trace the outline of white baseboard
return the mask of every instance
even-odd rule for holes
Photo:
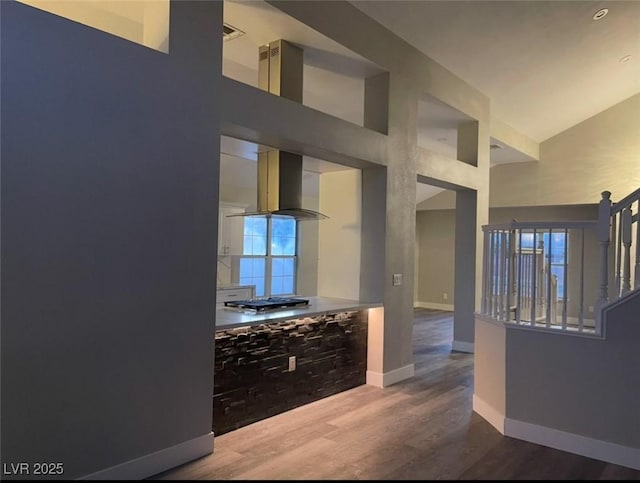
[[[474,393],[473,398],[473,410],[488,422],[502,434],[505,435],[505,415],[478,397]]]
[[[419,302],[419,301],[414,303],[415,307],[432,309],[439,310],[450,311],[454,311],[454,305],[448,304],[444,304],[428,302]]]
[[[383,374],[378,372],[367,370],[366,373],[366,384],[381,388],[384,387],[383,382]]]
[[[366,384],[378,387],[387,387],[414,376],[415,372],[414,364],[409,364],[409,365],[384,373],[369,371],[366,372]]]
[[[560,450],[634,469],[640,471],[640,449],[591,438],[525,422],[506,418],[504,424],[505,430],[504,434],[508,436]]]
[[[452,343],[452,350],[460,352],[470,353],[474,353],[474,343],[463,341],[458,341],[454,340]]]
[[[595,439],[547,427],[508,418],[500,412],[474,394],[473,399],[473,410],[487,421],[503,435],[567,452],[630,468],[640,471],[640,448],[635,448]]]
[[[214,432],[207,434],[176,445],[120,464],[79,478],[83,480],[140,480],[206,455],[213,453]]]

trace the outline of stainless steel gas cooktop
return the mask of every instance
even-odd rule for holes
[[[263,312],[288,309],[298,307],[305,307],[309,305],[309,300],[296,298],[272,297],[266,299],[246,300],[225,301],[223,306],[240,310],[244,310],[258,313]]]

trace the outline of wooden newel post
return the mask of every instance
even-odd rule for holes
[[[608,265],[608,257],[610,237],[611,199],[611,192],[605,190],[602,194],[602,198],[599,204],[598,234],[598,238],[600,245],[600,276],[599,295],[597,305],[597,317],[599,321],[601,309],[608,303],[608,278],[609,274]]]

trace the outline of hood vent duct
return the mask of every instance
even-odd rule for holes
[[[302,208],[302,171],[303,159],[302,155],[275,149],[258,153],[258,187],[257,211],[238,214],[229,216],[288,216],[300,221],[325,219],[327,216],[314,211]],[[301,103],[302,99],[303,57],[303,50],[283,40],[277,40],[259,48],[259,87],[273,94]]]

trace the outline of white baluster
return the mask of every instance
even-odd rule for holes
[[[483,262],[483,287],[482,308],[481,306],[482,313],[486,315],[488,310],[488,293],[489,289],[488,276],[488,262],[490,254],[489,237],[489,233],[486,229],[483,234],[484,238],[484,242],[483,247],[484,247]]]
[[[629,293],[631,289],[630,279],[631,267],[631,261],[630,257],[631,253],[631,225],[632,215],[631,206],[623,210],[621,218],[621,242],[624,247],[624,260],[622,270],[623,271],[622,278],[622,295]]]
[[[608,256],[610,236],[611,200],[611,192],[604,190],[599,206],[598,235],[600,246],[600,277],[599,296],[597,304],[597,319],[599,322],[601,315],[601,310],[608,302],[608,278],[609,274],[608,267]]]
[[[621,286],[622,248],[622,239],[621,235],[622,223],[618,223],[618,219],[622,214],[614,213],[611,218],[611,238],[610,243],[613,249],[613,277],[608,282],[613,282],[611,292],[610,300],[614,301],[618,299],[620,295]]]
[[[537,260],[536,245],[536,228],[533,231],[533,251],[531,280],[532,284],[531,304],[531,326],[535,326],[535,323],[537,315],[536,311],[537,307],[537,296],[536,292],[537,284],[537,273],[536,264]]]

